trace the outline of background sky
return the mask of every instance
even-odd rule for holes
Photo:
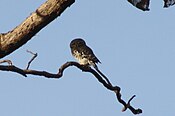
[[[175,94],[174,90],[175,84],[175,29],[174,25],[175,15],[175,5],[167,9],[163,9],[163,0],[152,0],[150,4],[150,12],[144,12],[134,7],[125,0],[111,0],[111,2],[99,0],[77,0],[74,4],[63,12],[63,14],[38,33],[26,44],[11,54],[2,59],[12,59],[13,64],[22,68],[26,68],[27,62],[33,57],[25,50],[30,50],[40,55],[32,62],[31,69],[41,70],[45,70],[53,73],[57,72],[59,67],[66,62],[74,60],[70,52],[69,44],[71,40],[77,37],[82,37],[93,50],[102,63],[98,66],[108,77],[113,84],[121,87],[123,100],[128,100],[134,93],[137,97],[132,101],[132,105],[136,108],[141,108],[144,112],[139,116],[175,116],[174,106],[175,100]],[[10,72],[4,72],[0,71],[0,116],[132,116],[133,114],[128,110],[125,112],[121,112],[122,106],[116,99],[115,94],[102,86],[93,75],[81,71],[74,67],[70,67],[64,73],[62,79],[49,79],[42,77],[30,75],[26,78],[18,74]],[[0,33],[7,32],[17,26],[41,5],[46,0],[14,0],[16,1],[1,0],[0,5]]]

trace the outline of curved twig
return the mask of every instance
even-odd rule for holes
[[[8,65],[12,65],[12,61],[10,60],[2,60],[1,59],[0,64],[3,63],[8,63]]]
[[[27,50],[27,52],[33,55],[33,56],[29,62],[28,61],[27,68],[25,69],[29,69],[30,65],[35,58],[36,58],[38,54],[36,53],[30,52],[32,51]]]

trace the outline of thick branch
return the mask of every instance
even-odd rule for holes
[[[7,55],[11,53],[23,45],[28,41],[37,33],[43,28],[56,18],[61,15],[61,14],[64,10],[75,2],[75,0],[47,0],[46,2],[39,7],[36,11],[36,12],[31,13],[31,15],[24,21],[18,26],[11,31],[10,31],[6,33],[0,34],[0,58],[2,58]]]
[[[120,87],[116,86],[113,86],[109,81],[109,83],[104,80],[103,77],[99,76],[101,75],[93,69],[89,67],[78,64],[80,63],[74,62],[68,62],[64,64],[59,68],[59,69],[57,74],[53,74],[45,71],[40,71],[24,69],[21,69],[15,66],[6,66],[0,65],[0,70],[5,71],[10,71],[18,73],[24,76],[27,76],[29,74],[41,76],[43,76],[47,78],[61,78],[63,75],[64,70],[70,66],[74,66],[85,72],[88,72],[94,75],[100,83],[102,83],[104,87],[108,88],[107,89],[112,91],[116,93],[117,100],[121,103],[124,107],[122,111],[125,111],[126,109],[130,109],[130,111],[134,114],[138,114],[142,113],[142,110],[141,109],[137,109],[133,108],[130,104],[131,100],[135,97],[135,95],[131,97],[127,103],[121,98]]]

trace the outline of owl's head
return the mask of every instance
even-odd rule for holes
[[[75,38],[77,39],[72,40],[70,44],[70,48],[75,48],[85,46],[86,44],[84,40],[80,38]]]

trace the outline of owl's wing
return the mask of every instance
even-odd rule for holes
[[[81,50],[83,56],[90,60],[91,61],[95,63],[102,63],[100,61],[95,55],[90,47],[86,46],[85,45],[85,49],[84,47],[82,52]]]

